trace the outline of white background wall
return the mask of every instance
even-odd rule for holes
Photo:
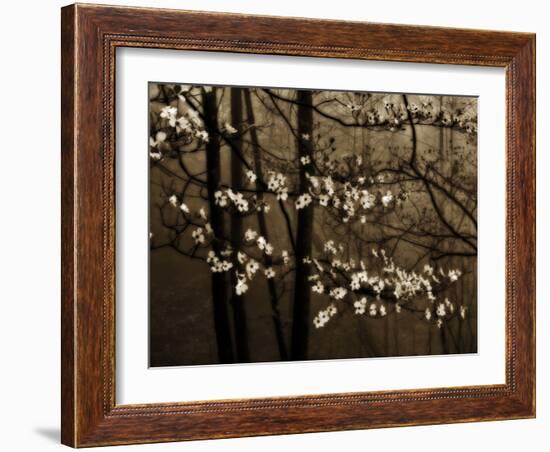
[[[2,104],[0,108],[0,131],[3,168],[0,173],[1,196],[0,245],[0,353],[0,449],[8,451],[37,451],[59,450],[59,412],[60,224],[60,161],[59,52],[60,1],[25,0],[2,3],[0,87]],[[118,4],[281,15],[537,32],[538,99],[537,118],[538,140],[538,308],[538,412],[536,420],[514,421],[286,436],[123,447],[115,450],[196,451],[269,451],[314,449],[349,451],[371,449],[422,451],[461,451],[485,447],[502,452],[522,450],[538,451],[547,450],[542,441],[550,426],[548,365],[550,357],[546,350],[550,339],[542,328],[547,326],[550,309],[544,305],[543,295],[548,287],[548,263],[543,261],[544,253],[550,251],[550,215],[545,205],[550,194],[550,178],[544,174],[550,165],[550,157],[543,150],[548,148],[550,135],[544,125],[550,123],[547,107],[550,103],[550,35],[546,2],[534,0],[512,1],[463,1],[459,2],[393,0],[389,2],[363,2],[355,0],[321,1],[196,0],[182,1],[113,0]]]

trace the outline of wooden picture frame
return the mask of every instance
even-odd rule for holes
[[[62,8],[62,395],[62,443],[75,447],[156,442],[461,422],[528,418],[535,417],[535,38],[534,34],[288,18],[75,4]],[[114,170],[115,148],[114,120],[115,52],[118,46],[211,51],[501,67],[506,69],[506,383],[501,385],[319,395],[202,402],[181,402],[140,405],[116,405],[115,400],[115,177]]]

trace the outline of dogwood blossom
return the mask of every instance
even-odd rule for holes
[[[235,287],[235,291],[238,296],[242,295],[247,292],[248,288],[246,276],[243,274],[236,272],[237,280],[236,286]]]
[[[212,249],[208,254],[207,260],[206,260],[209,265],[212,272],[215,273],[223,272],[224,267],[223,262],[216,254]]]
[[[460,270],[449,270],[448,276],[450,280],[451,281],[453,282],[458,280],[458,279],[461,275],[461,274]]]
[[[259,236],[256,242],[259,249],[265,252],[266,255],[271,255],[273,252],[273,246],[267,242],[265,238],[263,236]]]
[[[204,130],[199,130],[201,131],[196,131],[195,136],[196,134],[196,137],[205,142],[208,142],[209,140],[209,136],[208,132]]]
[[[259,234],[255,231],[249,228],[245,231],[245,235],[244,237],[246,241],[254,241],[258,235]]]
[[[178,207],[178,200],[177,196],[173,194],[173,195],[170,196],[168,200],[169,200],[170,204],[174,207]]]
[[[323,194],[319,196],[318,199],[320,205],[325,207],[328,206],[330,199],[328,195],[324,194]]]
[[[216,191],[214,195],[215,200],[215,204],[221,206],[219,207],[224,207],[228,205],[228,197],[221,191]]]
[[[161,109],[160,116],[161,118],[166,119],[168,120],[169,124],[171,127],[175,127],[176,123],[176,116],[178,111],[176,107],[174,107],[167,105]]]
[[[449,310],[450,314],[453,314],[455,309],[455,307],[453,303],[447,298],[445,298],[444,302],[447,309]]]
[[[227,197],[233,204],[239,212],[247,212],[249,209],[249,203],[242,193],[234,192],[230,187],[224,192]]]
[[[257,177],[253,170],[248,170],[246,173],[246,175],[248,179],[251,183],[254,183],[257,179]]]
[[[236,129],[230,124],[226,122],[224,125],[224,128],[227,133],[231,135],[237,133],[237,129]]]
[[[303,193],[305,194],[300,195],[296,201],[295,206],[296,204],[296,209],[299,210],[306,207],[312,202],[312,197],[307,193]]]
[[[184,116],[180,116],[176,121],[176,125],[175,125],[177,133],[183,133],[181,132],[191,133],[193,129],[191,122]]]
[[[334,241],[332,240],[330,240],[326,242],[324,246],[324,251],[327,253],[336,254],[338,250],[337,249],[334,245]]]
[[[286,266],[288,264],[290,260],[289,256],[288,251],[284,250],[281,252],[281,256],[283,260],[283,262]]]
[[[320,328],[324,327],[329,320],[335,315],[337,314],[338,310],[334,304],[330,304],[325,310],[321,310],[313,320],[313,323],[316,328]]]
[[[312,291],[317,293],[322,294],[324,291],[324,286],[320,281],[316,281],[316,283],[311,287]]]
[[[363,207],[363,209],[371,209],[374,205],[375,200],[376,202],[376,196],[375,196],[367,191],[369,190],[362,190],[361,193],[361,197],[359,201],[361,203],[361,207]]]
[[[267,243],[266,239],[263,236],[259,236],[257,239],[256,243],[260,250],[264,250],[267,244]]]
[[[276,173],[272,171],[273,172],[269,172],[268,187],[269,191],[275,191],[285,184],[286,180],[286,177],[281,173]]]
[[[367,299],[368,298],[364,297],[354,302],[355,314],[361,315],[365,313],[366,311]]]
[[[336,287],[329,292],[329,295],[333,298],[337,300],[340,300],[344,298],[347,293],[347,289],[346,289],[343,287]]]
[[[154,139],[151,136],[149,139],[149,143],[151,147],[153,147],[157,148],[161,143],[165,142],[167,135],[164,131],[160,131],[158,132],[157,132]]]
[[[381,200],[384,207],[388,207],[388,206],[391,202],[393,199],[393,194],[390,192],[392,191],[387,191],[387,193],[383,196],[382,196]]]
[[[432,313],[430,309],[428,308],[426,308],[424,314],[425,319],[429,321],[432,317]]]
[[[247,261],[247,257],[246,254],[239,251],[237,254],[237,257],[238,261],[241,265],[245,263]]]
[[[319,178],[315,176],[311,176],[310,174],[306,172],[306,177],[309,181],[310,185],[315,189],[319,188],[320,186]],[[309,157],[308,158],[309,160]],[[309,164],[309,161],[308,162]]]
[[[369,307],[369,314],[371,317],[375,317],[376,316],[378,311],[377,306],[375,303],[371,303]]]
[[[268,179],[268,190],[276,194],[277,196],[277,200],[285,201],[288,197],[288,188],[286,185],[286,177],[281,173],[277,173],[273,171],[268,173],[269,178]]]
[[[205,241],[205,237],[203,231],[203,230],[200,226],[193,231],[192,236],[195,241],[196,244],[203,244]]]
[[[276,196],[278,201],[286,201],[288,198],[288,188],[284,187],[277,191],[277,195]]]
[[[149,155],[152,160],[159,161],[163,158],[163,154],[161,152],[155,151],[151,151],[150,150]]]
[[[259,268],[259,264],[256,260],[252,259],[250,259],[246,265],[246,273],[249,279],[251,279],[252,278]]]
[[[233,267],[233,263],[224,260],[223,262],[222,260],[222,269],[223,271],[227,271],[231,269]]]

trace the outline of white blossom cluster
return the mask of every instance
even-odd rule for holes
[[[464,109],[456,109],[454,112],[444,108],[436,110],[432,102],[420,99],[418,102],[412,102],[406,107],[410,113],[413,120],[418,123],[439,124],[446,127],[456,127],[466,133],[471,134],[477,133],[477,116],[474,112],[469,112]]]
[[[380,303],[370,303],[369,307],[369,311],[368,313],[370,317],[385,317],[387,314],[387,310],[384,304]],[[356,310],[356,314],[362,314],[365,312],[357,312],[357,308]]]
[[[309,277],[312,292],[330,297],[330,305],[315,316],[314,323],[317,328],[323,327],[338,312],[337,303],[343,306],[350,304],[357,315],[367,314],[371,317],[385,317],[388,313],[388,307],[380,300],[385,299],[391,302],[397,314],[410,301],[423,296],[429,304],[424,313],[426,321],[434,321],[438,327],[455,313],[456,306],[447,298],[439,302],[434,292],[434,286],[453,283],[462,275],[459,269],[451,269],[446,272],[440,269],[436,272],[428,263],[421,272],[407,270],[396,265],[384,250],[372,250],[372,256],[380,263],[367,270],[366,262],[343,259],[344,246],[329,239],[324,245],[322,257],[306,256],[304,263],[312,265],[313,272]],[[396,195],[390,190],[378,191],[372,185],[386,181],[383,174],[369,178],[362,176],[344,182],[330,174],[323,176],[314,176],[306,173],[309,184],[307,192],[298,195],[294,203],[297,211],[315,203],[326,208],[335,209],[341,213],[343,223],[357,217],[363,222],[368,211],[379,205],[383,208],[388,208],[403,198],[402,194]],[[276,270],[271,266],[263,266],[262,259],[251,255],[274,256],[274,247],[265,238],[249,227],[244,234],[243,246],[253,248],[251,254],[243,249],[238,251],[236,261],[230,258],[232,250],[225,250],[221,256],[210,250],[207,261],[213,272],[225,272],[234,269],[236,278],[235,292],[239,295],[246,293],[253,278],[261,273],[268,279],[276,277]],[[221,207],[233,207],[239,212],[244,213],[254,209],[257,202],[256,194],[248,197],[230,188],[225,188],[214,192],[215,204]],[[289,194],[286,175],[272,171],[268,173],[267,189],[282,201],[287,201]],[[213,232],[207,221],[203,227],[199,226],[193,230],[192,236],[197,246],[205,244],[207,235]],[[185,214],[190,214],[189,207],[174,195],[168,201]],[[286,265],[290,262],[288,251],[282,251],[278,261]],[[249,183],[256,183],[257,175],[250,170],[245,173]],[[466,318],[466,308],[459,307],[460,318]],[[309,157],[300,160],[301,165],[308,165],[312,162]],[[202,208],[198,216],[206,222],[207,216]],[[362,164],[361,157],[356,157],[356,165]],[[225,129],[227,133],[233,133],[227,123]],[[372,302],[366,297],[370,294]]]
[[[290,261],[288,250],[282,250],[280,256],[274,256],[274,247],[262,236],[256,231],[249,227],[244,234],[243,248],[236,251],[236,268],[231,257],[235,255],[232,248],[228,247],[217,256],[213,250],[208,253],[207,262],[210,266],[212,272],[224,272],[235,268],[236,284],[234,289],[237,295],[242,295],[248,291],[250,282],[259,274],[263,274],[267,279],[271,279],[275,277],[277,273],[272,265],[267,266],[262,263],[263,258],[261,256],[268,256],[283,265],[287,265]],[[260,257],[253,257],[251,255],[260,253]],[[196,235],[203,231],[196,232],[199,228],[195,230]]]
[[[365,313],[366,311],[367,302],[367,298],[366,297],[362,297],[354,302],[355,314],[361,315]]]
[[[203,221],[203,226],[198,226],[193,229],[191,236],[197,246],[202,245],[206,245],[206,237],[213,235],[213,230],[211,225],[208,221],[208,217],[204,208],[202,208],[194,215],[199,219]],[[178,208],[184,214],[189,218],[193,216],[189,207],[184,202],[180,202],[178,197],[176,194],[172,194],[168,199],[169,204],[175,208]]]
[[[330,304],[326,309],[320,310],[313,320],[313,323],[316,328],[320,328],[324,327],[333,316],[337,314],[338,311],[336,306],[334,304]]]
[[[459,108],[454,111],[434,106],[430,99],[423,96],[416,97],[406,105],[402,100],[396,101],[395,96],[388,96],[380,103],[350,101],[342,103],[358,124],[381,127],[391,131],[400,130],[409,123],[409,115],[414,123],[438,125],[446,127],[456,127],[465,133],[472,134],[477,133],[477,116],[474,111],[469,112],[464,108]]]
[[[255,276],[261,273],[268,279],[272,279],[276,276],[276,272],[272,266],[265,267],[257,260],[247,255],[246,253],[239,251],[237,254],[237,260],[242,271],[236,270],[235,273],[237,281],[235,288],[235,293],[238,295],[242,295],[248,291],[249,287],[249,283],[253,280]],[[214,269],[210,268],[214,271]]]
[[[232,135],[236,134],[238,132],[236,128],[233,127],[230,123],[226,122],[224,125],[224,129],[227,134]]]
[[[248,170],[246,173],[246,176],[249,181],[249,182],[254,183],[257,179],[257,175],[252,170]]]
[[[295,203],[297,210],[302,209],[313,203],[325,208],[330,208],[337,212],[343,223],[347,223],[354,220],[358,220],[362,223],[366,223],[367,215],[375,206],[379,205],[387,209],[399,204],[407,197],[406,193],[395,194],[391,190],[377,191],[373,186],[378,182],[383,182],[384,175],[379,175],[376,179],[371,177],[359,176],[345,182],[341,182],[337,174],[332,174],[337,164],[333,161],[324,164],[323,169],[328,175],[318,176],[306,173],[306,177],[309,183],[308,191],[298,196]],[[363,159],[357,155],[355,165],[360,166]]]
[[[437,327],[440,328],[443,326],[445,320],[447,320],[451,318],[455,312],[456,308],[454,304],[446,297],[442,302],[437,302],[434,306],[425,308],[424,316],[427,321],[434,320]],[[467,307],[462,305],[459,309],[460,318],[464,321],[466,317]]]
[[[273,253],[273,246],[269,243],[268,243],[264,237],[260,236],[256,241],[258,248],[262,251],[267,255],[272,255]]]
[[[235,289],[235,293],[240,296],[247,292],[247,291],[249,287],[247,283],[247,281],[246,274],[242,273],[236,272],[237,282]]]
[[[268,174],[268,190],[276,194],[277,200],[286,201],[288,197],[288,188],[286,184],[286,176],[279,172],[270,171]]]
[[[167,138],[167,134],[163,131],[159,131],[155,134],[155,138],[151,137],[149,139],[149,144],[151,149],[150,152],[150,159],[157,161],[162,159],[163,155],[160,149],[165,142]]]
[[[219,190],[214,193],[215,204],[221,207],[225,207],[231,204],[240,212],[248,212],[249,208],[249,202],[242,193],[235,192],[230,188],[223,190]]]
[[[357,315],[367,314],[372,317],[385,317],[388,313],[387,306],[381,302],[382,298],[389,301],[394,307],[396,313],[400,313],[403,307],[414,300],[424,299],[428,305],[423,317],[429,321],[434,320],[437,326],[441,327],[444,320],[451,318],[457,307],[447,298],[439,302],[433,290],[452,284],[462,275],[459,269],[452,269],[445,272],[442,268],[436,272],[432,266],[426,264],[422,272],[408,271],[396,265],[392,258],[387,255],[384,249],[378,250],[372,249],[372,255],[379,265],[371,265],[368,271],[364,261],[346,260],[338,257],[343,251],[343,246],[330,240],[325,243],[323,250],[325,257],[322,262],[316,258],[307,258],[312,264],[312,273],[309,277],[312,292],[320,294],[327,294],[333,303],[350,303]],[[460,315],[464,319],[466,315],[466,308],[460,308]],[[326,321],[316,323],[317,328],[323,326],[329,321],[324,317]],[[369,293],[373,301],[369,303],[368,296]]]
[[[203,142],[209,142],[209,136],[207,131],[206,131],[197,111],[191,108],[185,108],[182,114],[178,116],[178,108],[171,105],[166,105],[161,110],[159,114],[160,118],[165,121],[166,126],[164,130],[157,131],[155,135],[149,138],[150,154],[151,159],[157,161],[161,160],[164,156],[163,152],[170,148],[167,143],[168,135],[167,130],[174,132],[177,139],[182,139],[189,144],[193,139],[197,139]],[[180,99],[185,99],[182,95]]]
[[[381,302],[382,298],[390,300],[397,314],[412,300],[423,296],[428,303],[423,315],[426,321],[432,321],[439,327],[454,314],[457,307],[447,298],[439,302],[434,292],[434,287],[451,284],[461,277],[460,269],[437,270],[429,264],[425,264],[422,271],[409,271],[396,265],[392,258],[387,255],[384,249],[371,249],[375,264],[370,266],[367,272],[367,265],[363,260],[343,259],[344,245],[328,239],[323,247],[320,257],[306,256],[304,263],[311,265],[312,271],[309,277],[311,289],[314,293],[327,295],[331,300],[331,307],[319,312],[314,321],[316,328],[322,328],[330,319],[337,303],[352,304],[355,313],[359,315],[367,314],[371,317],[385,317],[388,312],[387,306]],[[276,272],[273,266],[262,266],[262,257],[253,259],[252,255],[273,257],[284,265],[290,264],[289,252],[283,249],[278,257],[274,256],[275,247],[251,227],[244,232],[243,247],[252,247],[252,251],[238,250],[236,256],[239,269],[235,269],[236,281],[235,292],[240,295],[247,292],[250,283],[256,275],[261,273],[268,279],[276,277]],[[230,189],[216,191],[215,196],[216,203],[221,206],[233,205],[240,211],[248,211],[248,202],[241,193],[237,193]],[[230,258],[234,251],[229,247],[218,255],[213,251],[209,252],[207,261],[213,272],[225,272],[234,268],[234,261]],[[196,226],[191,235],[197,246],[205,244],[207,236],[213,232],[203,207],[196,215],[205,222],[203,226]],[[169,199],[169,203],[186,214],[191,215],[189,207],[174,194]],[[275,190],[285,187],[285,177],[275,173],[273,177],[272,186]],[[362,193],[358,200],[369,206],[375,201],[369,193]],[[296,204],[298,209],[302,203],[307,205],[313,201],[312,195],[298,197]],[[330,177],[321,181],[329,193],[334,185]],[[462,319],[466,318],[466,307],[460,306],[458,312]],[[368,293],[373,298],[370,303],[367,297]]]
[[[303,209],[304,208],[308,206],[312,202],[312,198],[309,193],[304,193],[298,197],[295,203],[295,206],[297,210]]]
[[[267,213],[271,210],[270,204],[262,199],[259,199],[255,193],[248,196],[231,188],[217,190],[214,194],[214,201],[217,206],[224,208],[228,208],[232,206],[239,212],[242,214],[247,213],[252,213],[255,211]],[[248,176],[250,181],[256,181],[256,175],[250,171]]]
[[[217,273],[225,272],[230,270],[233,266],[232,262],[221,258],[217,256],[215,252],[212,250],[208,252],[207,262],[210,266],[212,272]]]
[[[205,237],[203,229],[201,227],[197,227],[192,233],[192,237],[197,245],[204,244],[205,242]]]

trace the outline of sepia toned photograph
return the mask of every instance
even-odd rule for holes
[[[148,87],[149,117],[149,359],[150,367],[461,354],[477,353],[477,200],[478,194],[477,97],[432,94],[360,92],[259,87],[210,86],[151,82]]]

